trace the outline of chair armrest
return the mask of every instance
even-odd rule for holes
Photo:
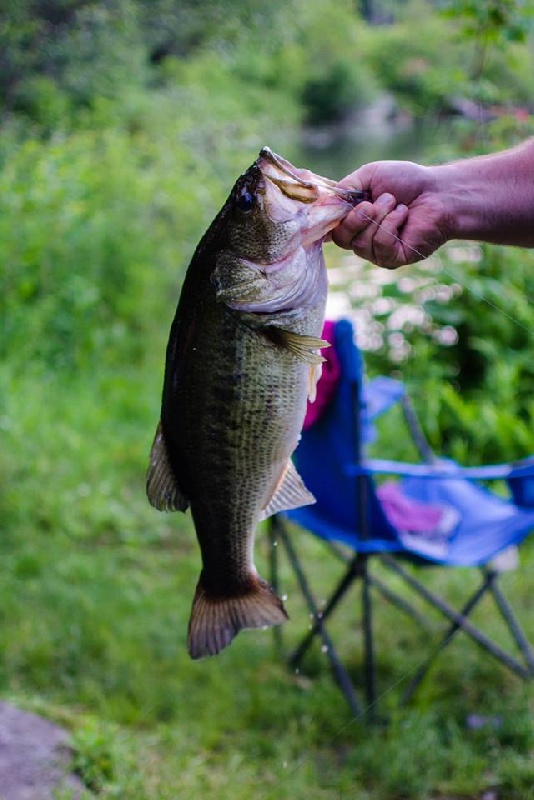
[[[363,465],[348,465],[347,474],[352,475],[362,475],[389,474],[407,477],[416,477],[428,479],[440,479],[481,480],[508,480],[514,467],[509,464],[494,465],[477,467],[463,467],[451,461],[445,460],[437,460],[431,464],[410,464],[392,460],[376,459],[366,459]],[[534,462],[532,468],[532,476],[534,479]]]
[[[513,498],[516,505],[529,508],[534,508],[534,456],[519,462],[514,463],[508,477],[508,484]]]
[[[379,417],[400,401],[405,394],[405,389],[404,385],[401,381],[384,376],[379,376],[364,382],[363,391],[363,398],[366,408],[368,419],[372,421]]]

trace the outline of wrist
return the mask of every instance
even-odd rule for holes
[[[461,161],[453,163],[431,167],[432,192],[440,199],[442,206],[443,225],[447,240],[455,239],[468,240],[479,240],[484,238],[487,223],[485,211],[486,206],[483,200],[484,189],[474,177],[466,175],[466,171]]]
[[[466,159],[430,168],[433,174],[433,190],[441,199],[445,207],[449,225],[448,238],[465,239],[530,247],[534,247],[534,138],[514,148],[493,154]]]

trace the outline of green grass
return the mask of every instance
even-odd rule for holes
[[[460,636],[436,667],[412,706],[399,712],[394,700],[428,650],[430,634],[405,621],[399,612],[382,603],[377,605],[380,706],[390,717],[390,727],[369,728],[352,717],[329,675],[326,656],[317,648],[300,674],[290,674],[276,656],[270,631],[245,632],[217,659],[191,663],[186,653],[185,638],[191,600],[199,570],[199,556],[189,516],[157,514],[144,498],[144,472],[159,403],[160,366],[155,357],[147,366],[84,378],[2,371],[2,469],[0,561],[0,691],[3,698],[41,712],[69,726],[76,749],[75,765],[87,784],[106,798],[145,800],[203,797],[224,800],[291,798],[399,800],[403,798],[478,798],[483,789],[494,787],[508,800],[532,798],[533,768],[532,692],[516,678],[494,665],[468,640]],[[361,638],[356,595],[334,620],[344,657],[356,680],[360,680]],[[532,638],[531,596],[533,549],[527,542],[520,571],[505,575],[504,584]],[[285,627],[286,642],[294,641],[310,622],[285,563],[281,576],[291,618]],[[427,579],[459,604],[474,582],[468,571],[429,571]],[[326,564],[319,544],[301,537],[319,599],[339,569]],[[477,617],[503,643],[507,642],[499,621],[485,607]],[[502,718],[500,726],[469,730],[468,714]],[[257,548],[259,569],[266,574],[266,545],[261,536]]]

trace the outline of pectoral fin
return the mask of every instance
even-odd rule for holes
[[[150,455],[150,464],[147,472],[146,489],[149,501],[157,510],[172,511],[178,510],[186,511],[189,505],[189,500],[180,490],[170,464],[165,439],[160,422],[157,428]]]
[[[320,364],[326,360],[317,351],[330,346],[330,343],[319,338],[295,333],[275,326],[270,326],[264,330],[269,339],[274,343],[287,349],[295,355],[300,360],[315,366]]]
[[[263,511],[260,517],[260,521],[265,519],[274,514],[279,512],[296,508],[305,505],[309,505],[316,502],[315,497],[308,491],[290,459],[283,473],[271,499]]]

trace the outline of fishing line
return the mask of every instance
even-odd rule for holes
[[[429,654],[423,658],[413,667],[405,672],[400,678],[379,694],[375,701],[362,708],[360,713],[351,717],[346,723],[342,725],[328,741],[329,747],[357,722],[363,718],[385,698],[419,671],[422,666],[432,660],[441,651],[443,643],[439,643]],[[531,332],[530,328],[501,308],[482,294],[463,283],[454,273],[444,267],[440,255],[434,254],[439,263],[441,271],[460,284],[468,292],[526,331]],[[312,754],[300,757],[290,768],[286,767],[284,775],[277,780],[275,787],[266,794],[262,795],[262,800],[268,800],[274,791],[312,759]],[[426,256],[392,232],[388,231],[393,238],[424,260]],[[378,227],[385,227],[360,210],[363,217]],[[454,630],[447,639],[447,644],[460,631]]]
[[[532,329],[513,316],[482,294],[473,289],[463,282],[453,273],[443,266],[443,261],[437,253],[432,254],[437,258],[442,272],[452,278],[473,296],[482,301],[521,328],[530,333]],[[404,247],[412,251],[424,261],[427,257],[390,230],[386,231]],[[359,211],[362,217],[375,225],[379,228],[386,228],[380,223],[376,222],[373,218],[361,211]]]
[[[420,668],[441,651],[441,646],[437,645],[432,651],[423,658],[413,668],[408,670],[397,680],[379,694],[375,701],[362,708],[361,712],[353,716],[343,725],[325,742],[325,746],[331,745],[351,727],[362,719],[386,697],[417,673]],[[433,253],[434,258],[438,261],[441,271],[455,281],[473,296],[485,303],[500,314],[508,319],[516,325],[529,333],[533,330],[510,314],[480,292],[473,289],[461,280],[452,272],[443,265],[443,260],[438,253]],[[260,800],[267,800],[285,780],[295,774],[307,763],[312,759],[312,754],[303,756],[290,768],[286,768],[284,776],[277,780],[273,789],[261,796]],[[417,255],[420,259],[425,260],[426,256],[395,233],[388,231],[394,239]],[[386,227],[360,210],[360,215],[379,228]],[[485,127],[481,117],[478,128],[479,139],[485,139],[484,135]]]
[[[381,692],[374,701],[363,707],[359,714],[354,715],[335,732],[324,745],[330,746],[355,724],[367,715],[369,711],[377,707],[382,700],[413,676],[426,664],[431,664],[436,656],[443,650],[461,630],[461,628],[451,631],[445,640],[440,642],[397,680]],[[290,768],[284,764],[284,775],[278,778],[274,786],[266,793],[259,796],[259,800],[268,800],[281,785],[312,759],[312,754],[307,754],[298,759]],[[315,717],[309,721],[313,722]]]
[[[366,716],[370,710],[374,709],[382,700],[419,671],[424,664],[431,662],[434,658],[443,648],[443,642],[440,642],[434,649],[380,694],[373,702],[362,708],[361,712],[353,716],[335,732],[325,745],[330,746],[350,728],[356,723]],[[298,770],[311,760],[312,756],[310,753],[301,757],[291,768],[284,766],[284,775],[277,780],[275,786],[267,793],[260,796],[258,800],[267,800],[277,788],[281,786],[284,781],[298,772]],[[446,647],[461,629],[457,629],[450,633],[446,640]],[[311,723],[315,720],[312,718]]]

